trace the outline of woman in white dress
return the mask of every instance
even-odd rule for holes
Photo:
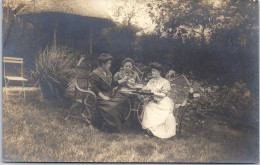
[[[173,115],[174,105],[172,101],[167,95],[170,90],[171,86],[170,87],[170,82],[164,78],[161,77],[162,65],[156,62],[149,65],[152,71],[152,78],[148,83],[143,89],[143,91],[150,91],[154,93],[153,97],[148,100],[144,105],[143,110],[142,123],[141,121],[142,127],[143,129],[147,129],[149,131],[155,136],[161,138],[169,138],[175,135],[176,133],[176,121]]]

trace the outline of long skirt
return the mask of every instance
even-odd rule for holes
[[[113,97],[109,100],[108,101],[98,98],[97,103],[97,116],[96,123],[98,127],[105,131],[121,131],[122,127],[122,123],[125,122],[126,115],[129,111],[129,105],[126,99],[126,98],[118,96],[114,97]]]
[[[156,136],[160,138],[169,138],[175,135],[176,133],[176,122],[174,117],[173,114],[174,105],[171,99],[167,97],[165,97],[158,103],[151,101],[146,105],[144,106],[142,124],[143,129],[147,129],[151,131],[152,132],[154,136]]]

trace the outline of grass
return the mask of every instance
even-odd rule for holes
[[[182,135],[165,140],[156,138],[151,138],[145,137],[141,128],[129,121],[121,134],[110,134],[102,132],[97,129],[92,129],[83,121],[75,118],[71,118],[64,120],[67,114],[70,101],[51,101],[41,100],[37,91],[27,91],[27,99],[18,99],[14,97],[7,98],[3,95],[3,160],[6,162],[71,162],[194,162],[217,162],[221,163],[234,162],[258,162],[258,137],[254,129],[238,130],[219,125],[214,119],[208,118],[203,125],[194,124],[194,121],[185,121]]]

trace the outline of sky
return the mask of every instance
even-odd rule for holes
[[[120,1],[122,0],[109,0],[105,2],[107,6],[106,10],[112,20],[120,24],[126,24],[125,21],[126,20],[131,16],[130,24],[131,26],[135,26],[140,29],[139,34],[146,33],[151,33],[154,31],[156,24],[155,24],[150,16],[148,11],[149,9],[146,4],[136,0]],[[118,11],[120,11],[120,14],[116,15],[114,14]]]

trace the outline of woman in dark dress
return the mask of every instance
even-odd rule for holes
[[[109,71],[113,57],[112,56],[108,54],[102,53],[98,58],[98,62],[99,66],[97,69],[92,72],[91,76],[92,88],[93,92],[97,95],[97,107],[96,125],[102,129],[100,130],[111,132],[117,132],[121,131],[122,127],[122,123],[124,122],[127,109],[129,106],[127,102],[124,98],[118,96],[113,93],[113,88],[119,84],[113,80],[112,77],[112,73]]]

